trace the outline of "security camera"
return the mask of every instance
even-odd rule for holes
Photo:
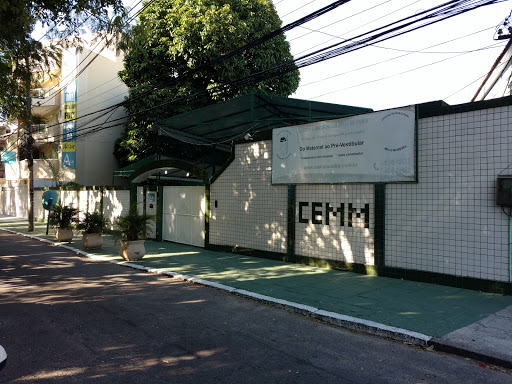
[[[244,137],[245,140],[253,140],[253,138],[251,134],[249,133],[247,133]]]

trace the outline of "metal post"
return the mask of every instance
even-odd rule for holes
[[[48,201],[48,215],[46,231],[46,235],[48,235],[49,231],[49,222],[50,218],[49,217],[51,212],[52,202],[53,204],[53,200],[51,197]]]
[[[27,56],[27,74],[26,83],[27,91],[26,106],[26,110],[27,115],[25,124],[27,129],[28,135],[27,144],[26,148],[28,156],[28,168],[29,172],[28,183],[29,198],[28,217],[28,231],[33,233],[34,229],[34,184],[33,161],[33,144],[31,116],[31,97],[30,93],[31,89],[31,78],[29,58]]]

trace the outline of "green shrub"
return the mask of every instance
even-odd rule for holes
[[[65,229],[69,229],[73,228],[77,220],[77,214],[78,210],[70,206],[62,206],[59,204],[55,204],[52,208],[49,215],[49,224],[53,227],[57,227]]]
[[[155,219],[151,216],[144,213],[139,215],[136,204],[132,204],[127,215],[118,218],[114,223],[115,230],[114,234],[118,237],[126,237],[127,241],[132,241],[147,238],[150,231],[149,222]]]
[[[77,229],[82,230],[85,234],[98,233],[103,233],[107,226],[107,222],[105,216],[100,212],[94,212],[92,213],[86,212],[83,219],[77,224]]]

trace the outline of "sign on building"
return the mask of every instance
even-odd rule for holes
[[[6,152],[1,152],[0,156],[0,160],[1,162],[5,162],[5,164],[16,164],[16,152],[12,152],[4,151]]]
[[[76,80],[65,88],[64,95],[63,143],[62,144],[62,168],[71,169],[76,169],[76,129],[77,107],[77,98],[76,91],[77,89]]]
[[[366,183],[383,182],[412,182],[416,180],[415,141],[416,122],[414,106],[401,108],[296,126],[274,129],[273,134],[272,183],[276,184],[327,183],[345,183],[362,182]]]

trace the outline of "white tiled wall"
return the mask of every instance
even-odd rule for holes
[[[283,253],[287,250],[287,186],[271,184],[271,140],[240,145],[236,146],[235,159],[216,181],[212,184],[210,192],[210,244],[237,246]]]
[[[18,217],[22,217],[22,212],[17,212],[16,197],[18,191],[18,187],[3,187],[1,196],[2,198],[2,214],[12,216]]]
[[[76,208],[80,207],[79,206],[79,201],[78,197],[79,195],[79,191],[71,190],[62,190],[61,192],[60,190],[59,203],[63,206],[72,206]]]
[[[86,190],[81,190],[77,192],[78,201],[79,219],[83,219],[85,214],[88,210],[88,196],[90,191]]]
[[[90,213],[101,210],[101,194],[102,192],[98,190],[88,190],[88,197],[87,195],[88,203],[88,212]]]
[[[388,184],[386,188],[385,255],[387,266],[419,270],[500,281],[508,281],[508,241],[509,219],[495,203],[495,187],[497,175],[512,175],[512,165],[511,141],[512,106],[421,119],[418,128],[418,164],[419,184]]]
[[[498,175],[512,175],[512,106],[420,119],[418,129],[418,184],[386,184],[385,221],[385,266],[498,281],[509,281],[509,219],[495,203],[495,184]],[[231,245],[280,252],[286,252],[287,186],[271,185],[271,141],[236,145],[236,159],[211,187],[210,243],[214,244]],[[298,185],[296,191],[295,253],[299,255],[371,265],[375,264],[374,258],[375,208],[373,185],[362,184],[358,185]],[[369,204],[369,226],[365,228],[364,217],[355,218],[352,228],[347,225],[349,203],[358,210]],[[330,225],[325,224],[325,203],[333,207],[345,206],[344,226],[340,225],[338,217],[330,216]],[[322,213],[316,220],[324,220],[321,225],[310,221],[313,201]],[[310,204],[303,210],[309,222],[300,224],[298,208],[301,201]]]
[[[28,189],[23,186],[21,187],[3,187],[0,192],[0,214],[24,218],[28,218]],[[98,190],[62,190],[57,192],[60,205],[70,205],[74,207],[79,207],[82,216],[85,211],[93,212],[100,209],[101,203],[102,192]],[[104,214],[111,223],[116,218],[128,212],[129,208],[130,190],[104,190]],[[37,189],[34,193],[34,199],[35,203],[34,212],[35,218],[41,220],[47,218],[47,214],[42,207],[42,199],[43,191]]]
[[[34,193],[34,217],[39,220],[43,220],[47,218],[47,211],[43,207],[42,203],[43,191],[41,190],[35,190]]]
[[[369,184],[353,184],[351,185],[298,185],[296,196],[296,214],[295,253],[299,255],[359,264],[374,265],[374,229],[375,225],[374,214],[374,186]],[[334,209],[343,207],[343,218],[339,213],[335,216],[330,212],[329,217],[329,224],[327,224],[326,210],[327,204]],[[349,222],[349,205],[359,213],[359,218],[352,212],[351,226]],[[299,202],[309,204],[302,207],[302,221],[309,221],[306,223],[300,223]],[[367,207],[369,215],[367,219],[361,211]],[[317,212],[322,212],[313,220],[313,209]],[[312,203],[317,203],[314,209]]]
[[[103,193],[103,212],[108,222],[113,223],[115,219],[119,217],[128,213],[130,204],[130,190],[105,190]]]

